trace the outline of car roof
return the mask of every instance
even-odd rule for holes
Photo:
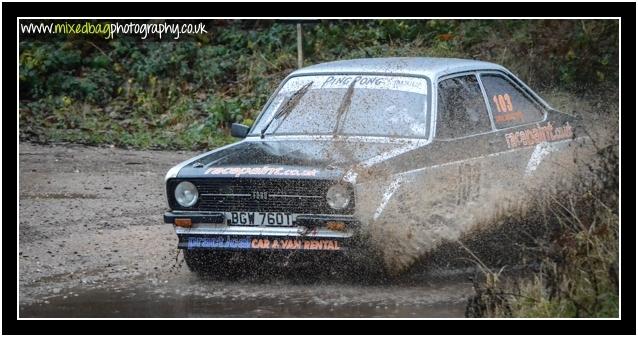
[[[468,59],[448,58],[420,57],[391,57],[387,58],[366,58],[336,61],[317,64],[299,69],[290,74],[289,77],[301,75],[328,73],[385,73],[401,75],[417,75],[424,76],[434,79],[450,74],[467,71],[480,70],[500,70],[509,73],[506,68],[493,63]]]

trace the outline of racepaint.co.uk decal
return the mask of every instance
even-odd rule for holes
[[[237,177],[244,176],[261,176],[265,175],[276,176],[308,176],[312,177],[317,176],[318,170],[314,169],[286,169],[282,167],[275,167],[265,166],[263,167],[212,167],[206,170],[204,174],[219,175],[228,175]]]
[[[546,126],[541,126],[511,133],[505,134],[505,138],[509,148],[517,148],[521,146],[530,146],[549,141],[568,139],[573,137],[573,130],[571,125],[567,121],[562,127],[554,127],[551,122],[548,122]]]

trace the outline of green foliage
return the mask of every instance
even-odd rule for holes
[[[599,317],[619,318],[619,157],[617,132],[610,140],[610,145],[599,147],[594,143],[597,155],[578,165],[588,174],[579,173],[573,187],[555,196],[550,196],[537,200],[539,208],[543,210],[543,226],[552,229],[538,239],[535,246],[527,252],[526,258],[537,263],[534,271],[521,273],[514,281],[483,267],[485,281],[481,285],[476,279],[474,286],[476,294],[469,300],[467,315],[475,317]],[[527,215],[525,221],[529,222],[533,217]]]
[[[136,37],[119,36],[112,40],[59,37],[49,41],[21,40],[19,47],[20,128],[21,138],[41,141],[57,140],[115,144],[120,146],[201,149],[232,140],[227,136],[231,122],[252,122],[278,83],[296,67],[296,26],[269,20],[207,21],[209,34],[195,39],[183,39],[178,42],[142,40]],[[570,90],[580,90],[604,83],[615,83],[618,78],[618,22],[613,20],[324,20],[319,23],[304,25],[304,63],[309,64],[348,58],[398,56],[430,56],[475,58],[504,64],[538,89],[554,87]]]

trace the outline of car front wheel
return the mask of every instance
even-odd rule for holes
[[[183,251],[186,264],[191,271],[203,276],[217,276],[219,277],[228,275],[230,270],[229,267],[229,262],[230,258],[226,252],[199,250],[186,250]]]

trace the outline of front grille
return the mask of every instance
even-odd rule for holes
[[[328,204],[325,197],[327,190],[336,182],[329,180],[308,180],[274,179],[228,178],[200,178],[198,179],[172,179],[168,181],[169,203],[172,209],[177,210],[218,211],[284,212],[305,214],[352,214],[354,209],[354,198],[352,195],[350,204],[345,210],[334,211]],[[192,207],[186,208],[182,207],[175,201],[173,192],[177,184],[185,180],[191,181],[197,188],[199,193],[198,202]],[[252,196],[254,192],[264,193],[268,195],[265,200],[257,199]]]

